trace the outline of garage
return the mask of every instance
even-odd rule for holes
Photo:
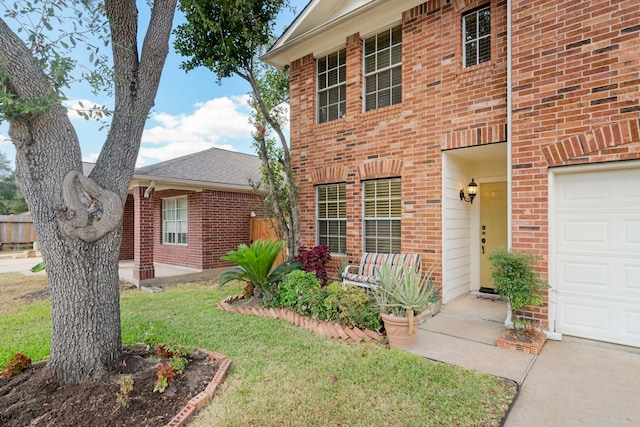
[[[550,208],[550,269],[552,316],[550,320],[555,321],[555,331],[568,335],[640,347],[640,164],[636,162],[621,163],[614,169],[577,168],[552,171],[552,192]]]

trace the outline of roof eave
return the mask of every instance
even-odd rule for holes
[[[247,193],[255,193],[255,191],[249,184],[245,185],[203,181],[164,177],[160,176],[134,174],[133,178],[128,189],[130,190],[137,186],[149,186],[153,181],[156,191],[170,189],[175,189],[198,192],[205,190],[216,190]]]
[[[375,0],[323,24],[292,39],[286,39],[280,45],[279,42],[287,36],[287,32],[292,29],[288,29],[274,44],[273,47],[259,58],[263,62],[281,69],[289,65],[291,61],[298,58],[289,59],[283,54],[293,47],[311,38],[316,35],[335,27],[359,14],[384,2],[386,0]]]

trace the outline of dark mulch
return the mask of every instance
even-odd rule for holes
[[[190,361],[183,374],[177,376],[171,386],[162,393],[153,391],[156,380],[156,367],[160,361],[152,350],[148,352],[145,346],[139,345],[125,349],[120,370],[107,384],[68,386],[60,386],[50,379],[44,362],[35,364],[23,372],[10,378],[0,378],[0,426],[12,427],[17,426],[107,426],[111,427],[124,426],[161,426],[167,424],[186,404],[193,397],[204,390],[217,371],[218,364],[204,354],[198,353],[188,357]],[[134,383],[133,390],[129,395],[131,404],[128,409],[116,401],[120,388],[117,382],[123,375],[131,375]]]
[[[537,340],[540,333],[534,329],[530,328],[510,328],[505,330],[504,334],[504,338],[509,341],[525,343],[529,344]]]

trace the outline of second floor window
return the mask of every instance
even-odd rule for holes
[[[364,45],[365,102],[365,111],[371,110],[401,103],[402,99],[402,29],[400,25],[365,39]]]
[[[344,117],[346,112],[346,49],[338,51],[317,60],[317,83],[318,91],[317,95],[318,103],[318,123],[322,123]]]
[[[317,220],[318,238],[317,240],[319,245],[328,245],[332,254],[346,254],[346,184],[344,183],[321,185],[317,187]]]
[[[181,197],[162,199],[162,210],[163,244],[170,244],[187,245],[187,239],[188,211],[187,206],[187,196]]]
[[[463,15],[464,59],[464,68],[492,60],[491,59],[491,24],[490,7],[486,6]]]
[[[401,182],[400,178],[370,180],[364,182],[363,190],[364,194],[364,251],[382,253],[400,253],[401,249]]]

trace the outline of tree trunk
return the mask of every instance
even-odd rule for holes
[[[260,112],[267,123],[276,133],[281,144],[283,156],[282,162],[284,167],[286,184],[289,201],[289,206],[288,213],[279,208],[275,211],[282,218],[278,218],[280,223],[286,225],[284,230],[286,237],[289,257],[292,258],[296,255],[301,245],[300,228],[300,220],[298,206],[298,191],[296,187],[295,180],[290,158],[290,153],[287,140],[278,121],[271,114],[266,106],[259,86],[254,75],[253,70],[249,69],[246,73],[239,73],[240,76],[249,82]],[[260,139],[259,137],[260,151],[260,156],[270,184],[269,189],[273,200],[277,200],[277,193],[272,186],[273,180],[269,175],[274,175],[269,166],[268,155],[265,144],[264,130]]]
[[[57,104],[43,112],[13,116],[10,120],[9,135],[16,148],[16,180],[31,210],[50,285],[52,305],[52,329],[51,352],[47,367],[63,385],[103,380],[116,368],[121,351],[118,262],[123,208],[134,169],[146,118],[153,104],[168,49],[168,42],[177,0],[156,0],[153,4],[151,19],[140,58],[137,45],[137,10],[135,0],[105,0],[105,9],[110,21],[115,73],[114,84],[115,110],[108,136],[90,178],[82,176],[82,163],[79,143],[64,106]],[[5,84],[8,91],[17,99],[28,101],[59,95],[52,91],[49,79],[25,45],[0,18],[0,67],[9,77]]]

